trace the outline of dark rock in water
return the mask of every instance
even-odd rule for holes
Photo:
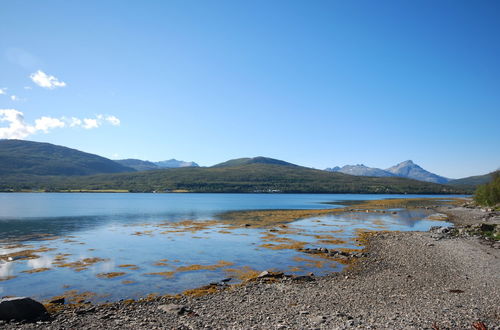
[[[49,301],[50,304],[58,304],[63,305],[65,302],[65,298],[63,297],[61,298],[60,298]]]
[[[47,318],[48,317],[48,313],[45,307],[40,303],[30,298],[26,297],[15,297],[9,298],[0,299],[0,320],[4,320],[9,321],[9,320],[26,321],[34,321]]]
[[[265,278],[282,278],[284,277],[284,273],[282,272],[273,272],[263,271],[256,277],[260,279]]]
[[[13,256],[7,258],[8,261],[13,261],[20,260],[28,258],[28,256],[14,256],[12,257]]]

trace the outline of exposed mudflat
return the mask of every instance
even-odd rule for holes
[[[500,250],[496,245],[484,244],[484,239],[475,237],[456,237],[448,235],[438,235],[434,232],[380,232],[372,235],[367,242],[368,257],[363,258],[343,272],[312,279],[292,280],[288,278],[280,278],[270,281],[258,280],[200,297],[157,298],[135,302],[119,302],[106,305],[70,307],[52,315],[53,320],[27,324],[5,323],[0,326],[12,329],[46,328],[51,329],[142,329],[168,328],[191,329],[214,328],[245,329],[283,329],[387,328],[414,328],[443,329],[447,328],[482,329],[500,329]],[[471,212],[478,211],[462,208],[439,210],[451,214],[454,222],[471,224],[464,221],[489,221],[482,216],[472,219]]]

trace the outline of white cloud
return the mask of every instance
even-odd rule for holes
[[[82,125],[82,120],[78,118],[74,117],[72,117],[69,121],[69,123],[70,127],[74,127]]]
[[[82,119],[75,117],[68,118],[64,117],[58,118],[43,116],[35,120],[34,124],[25,123],[24,114],[16,109],[0,109],[0,139],[23,139],[31,135],[38,133],[48,133],[52,130],[57,128],[72,127],[80,127],[86,129],[91,129],[100,127],[103,123],[107,122],[117,127],[120,124],[120,120],[114,116],[108,115],[98,115],[94,118],[86,118]],[[1,126],[2,123],[7,123],[7,126]]]
[[[51,76],[47,74],[40,70],[38,70],[38,71],[30,75],[31,80],[36,84],[41,87],[49,89],[53,89],[57,87],[65,87],[66,83],[53,76]]]
[[[85,129],[91,129],[96,128],[100,126],[100,122],[96,119],[84,118],[83,121],[83,125],[80,125]]]
[[[30,86],[24,86],[24,89],[26,90],[30,90],[33,88]]]
[[[10,98],[12,101],[18,101],[21,99],[15,95],[11,95]]]
[[[6,95],[7,93],[6,92],[7,88],[0,88],[0,95]]]
[[[25,124],[23,113],[17,110],[13,109],[0,109],[0,123],[5,122],[9,123],[7,127],[0,127],[0,139],[22,139],[30,135],[35,133],[36,130],[35,127]]]
[[[66,126],[64,122],[59,119],[50,117],[49,117],[44,116],[40,118],[35,120],[35,129],[38,131],[42,131],[47,134],[49,130],[55,128],[62,128]]]

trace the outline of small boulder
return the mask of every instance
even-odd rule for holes
[[[282,278],[284,277],[284,273],[282,272],[275,272],[263,271],[256,277],[260,279],[275,278]]]
[[[264,271],[262,272],[256,277],[260,278],[267,277],[270,273],[268,271]]]
[[[483,223],[481,224],[480,225],[480,230],[484,232],[485,231],[494,231],[495,229],[495,224],[491,224]]]
[[[24,321],[34,321],[44,319],[48,317],[48,313],[45,307],[40,303],[28,297],[14,297],[8,298],[0,299],[0,320],[4,320],[7,321],[11,320]]]
[[[158,309],[163,311],[167,313],[173,314],[182,315],[189,313],[190,311],[186,306],[174,304],[165,304],[167,305],[162,305],[158,306]]]

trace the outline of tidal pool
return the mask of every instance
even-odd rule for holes
[[[150,294],[173,294],[232,277],[231,283],[236,283],[247,276],[266,270],[275,270],[298,275],[312,272],[318,276],[341,270],[344,265],[335,260],[300,252],[299,248],[359,249],[355,241],[358,230],[426,230],[433,225],[450,225],[424,209],[408,210],[399,208],[395,214],[388,212],[357,212],[322,214],[287,223],[277,222],[261,226],[257,223],[247,224],[220,217],[220,213],[239,210],[309,210],[340,207],[340,205],[326,205],[325,202],[355,200],[373,200],[387,198],[409,198],[405,195],[304,195],[250,194],[0,194],[0,296],[28,296],[41,300],[63,295],[73,302],[84,301],[99,302],[144,297]]]

